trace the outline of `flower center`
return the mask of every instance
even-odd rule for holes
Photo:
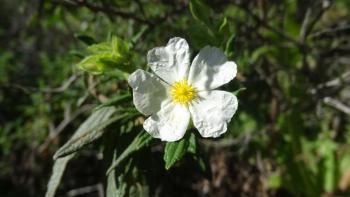
[[[171,93],[173,101],[174,102],[186,105],[192,100],[193,100],[196,95],[196,91],[194,87],[188,84],[187,80],[183,80],[174,83],[171,88]]]

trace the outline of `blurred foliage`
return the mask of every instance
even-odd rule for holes
[[[198,0],[137,0],[133,1],[119,0],[41,0],[35,1],[5,0],[0,8],[0,196],[41,196],[45,194],[52,170],[54,171],[47,196],[53,195],[57,189],[57,196],[279,196],[350,196],[350,121],[350,0],[272,0],[233,1],[221,0],[202,1]],[[238,77],[223,88],[238,95],[239,107],[229,126],[229,130],[223,137],[216,139],[202,139],[193,128],[184,139],[177,143],[165,143],[150,138],[142,129],[144,117],[135,110],[126,77],[137,68],[147,69],[146,60],[147,51],[154,47],[164,45],[168,39],[175,36],[184,37],[191,45],[193,57],[205,45],[218,46],[238,65]]]

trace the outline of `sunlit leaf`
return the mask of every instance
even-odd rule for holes
[[[187,150],[188,152],[193,154],[197,154],[197,139],[195,135],[196,134],[191,133],[188,141],[189,141],[188,149]]]
[[[47,189],[45,196],[46,197],[54,197],[60,183],[65,170],[68,163],[74,156],[76,154],[72,154],[64,157],[60,158],[56,160],[55,161],[50,179],[48,184]]]
[[[272,189],[276,189],[280,187],[282,183],[282,179],[280,175],[278,174],[273,174],[269,176],[267,182],[267,186]]]
[[[182,158],[188,150],[189,144],[190,144],[189,139],[191,139],[187,136],[178,141],[174,142],[167,142],[165,148],[164,152],[164,156],[163,158],[165,162],[165,167],[167,170],[171,168],[176,162],[182,159]]]
[[[190,10],[192,14],[192,16],[196,19],[201,21],[206,24],[206,25],[211,26],[209,15],[210,16],[212,12],[212,10],[200,0],[190,0]]]
[[[130,144],[117,158],[113,163],[109,169],[107,171],[107,175],[123,161],[135,152],[149,145],[153,138],[147,132],[143,131],[141,131]]]
[[[54,155],[54,159],[70,154],[79,150],[83,147],[97,139],[102,136],[104,128],[118,119],[122,118],[124,116],[118,116],[112,119],[109,117],[117,110],[113,107],[106,107],[96,111],[81,125],[69,141],[58,150]]]
[[[225,53],[228,57],[232,57],[234,52],[235,38],[236,38],[235,34],[232,34],[229,38],[226,44],[225,49]]]

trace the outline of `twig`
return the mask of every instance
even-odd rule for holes
[[[303,21],[299,36],[299,40],[302,45],[304,45],[306,39],[311,32],[316,23],[319,21],[323,14],[330,6],[330,2],[327,1],[329,0],[324,0],[322,3],[321,8],[312,19],[312,7],[310,7],[308,8]]]
[[[350,83],[350,71],[344,72],[341,76],[326,82],[318,85],[314,88],[308,90],[309,93],[311,94],[315,94],[319,92],[321,90],[326,88],[330,88],[334,87],[336,88],[341,86],[347,83]]]
[[[37,149],[39,154],[40,154],[45,151],[51,142],[55,139],[56,139],[59,134],[75,119],[81,114],[87,111],[92,109],[94,107],[91,105],[85,105],[81,107],[75,112],[71,115],[70,114],[65,116],[64,120],[54,129],[46,139],[44,143],[40,145]]]
[[[300,46],[300,43],[291,37],[281,30],[273,27],[273,26],[270,25],[265,21],[261,19],[260,18],[260,17],[254,14],[250,9],[240,5],[241,4],[236,4],[239,8],[243,10],[258,23],[260,24],[267,29],[271,31],[279,36],[292,43],[298,46]]]
[[[72,197],[77,196],[94,192],[98,192],[98,196],[100,197],[104,197],[103,186],[100,182],[99,184],[93,185],[88,186],[75,189],[70,190],[67,194],[68,197]]]
[[[311,14],[311,8],[308,8],[307,10],[303,21],[302,24],[299,35],[299,42],[303,44],[304,44],[308,33],[308,29],[309,29],[308,27],[310,22]]]
[[[150,21],[145,20],[135,15],[135,13],[124,12],[119,10],[114,9],[113,7],[107,6],[102,6],[90,3],[84,0],[56,0],[52,2],[59,4],[69,7],[85,7],[95,12],[102,12],[107,14],[108,15],[115,15],[123,18],[130,19],[131,19],[137,22],[150,25],[152,25],[154,24]]]
[[[339,86],[345,83],[350,82],[350,71],[348,71],[344,73],[339,77],[334,79],[326,82],[322,84],[319,84],[317,87],[317,89],[320,89],[330,87],[334,87]]]
[[[214,148],[225,148],[234,146],[239,145],[245,145],[249,143],[252,137],[252,134],[249,132],[246,134],[241,135],[237,138],[233,139],[229,139],[218,141],[207,140],[205,139],[198,141],[201,143],[206,146]]]
[[[306,36],[309,35],[312,30],[317,22],[319,21],[323,14],[330,6],[329,3],[327,6],[323,7],[322,8],[317,14],[312,21],[310,21],[307,29],[306,30]]]
[[[17,84],[8,84],[2,86],[7,87],[19,89],[26,93],[36,92],[51,93],[59,93],[63,92],[75,81],[83,74],[76,74],[78,75],[73,75],[69,78],[60,86],[56,88],[46,88],[28,87]]]
[[[146,15],[143,4],[142,3],[140,0],[136,0],[136,4],[137,4],[143,16],[146,18]]]
[[[314,33],[309,36],[313,39],[328,38],[333,38],[337,36],[346,35],[346,34],[350,35],[350,25],[343,25],[345,26],[340,26],[332,28],[330,28],[320,31]]]
[[[348,115],[350,115],[350,107],[344,104],[338,100],[336,99],[334,99],[330,97],[327,97],[323,99],[324,103],[344,113]]]

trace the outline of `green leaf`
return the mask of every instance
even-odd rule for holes
[[[80,58],[81,59],[85,57],[85,54],[78,50],[70,50],[69,53],[69,55]]]
[[[225,54],[229,57],[232,57],[234,52],[235,38],[236,38],[235,34],[232,34],[229,38],[226,44],[225,50]]]
[[[320,140],[319,139],[317,146],[318,144],[318,151],[319,155],[323,157],[323,161],[322,162],[323,168],[322,170],[324,182],[323,183],[323,187],[326,192],[333,192],[335,188],[337,183],[336,176],[336,172],[337,170],[335,153],[337,149],[337,145],[335,142],[328,138]]]
[[[115,36],[113,36],[111,40],[111,42],[112,52],[113,56],[126,58],[128,57],[126,57],[129,52],[129,47],[127,42],[125,42],[119,38]]]
[[[88,45],[90,45],[96,43],[95,39],[93,37],[83,34],[76,34],[75,37],[84,43]]]
[[[149,145],[153,138],[147,132],[143,131],[142,132],[138,134],[128,147],[124,150],[122,154],[115,160],[111,166],[107,171],[107,175],[113,171],[113,169],[117,167],[118,165],[132,154],[137,151]]]
[[[123,57],[129,53],[129,48],[128,43],[124,41],[116,36],[112,36],[110,42],[103,42],[96,44],[91,45],[86,49],[92,54],[90,55],[105,54],[110,54],[111,56],[118,57]]]
[[[271,49],[272,51],[271,47],[267,46],[263,46],[258,48],[252,53],[250,60],[251,63],[256,63],[257,60],[263,56],[268,53],[271,53]]]
[[[202,23],[199,23],[195,21],[193,21],[191,26],[188,28],[188,32],[189,36],[193,39],[190,41],[192,41],[196,48],[201,48],[207,45],[217,46],[219,44],[218,40],[215,35],[207,26]]]
[[[58,187],[60,183],[64,172],[69,161],[73,158],[75,154],[72,154],[65,157],[60,158],[56,160],[53,167],[53,171],[50,178],[45,196],[46,197],[54,197]]]
[[[189,139],[189,143],[187,151],[190,153],[195,154],[197,153],[197,139],[195,135],[196,134],[191,133]]]
[[[290,72],[282,71],[284,70],[281,70],[277,71],[277,79],[278,83],[282,90],[285,96],[287,96],[287,99],[290,95],[290,87],[293,85],[291,80],[290,77]]]
[[[106,196],[107,197],[114,197],[118,196],[118,189],[116,183],[117,185],[116,176],[114,170],[107,176]]]
[[[116,173],[115,169],[114,171],[113,169],[112,172],[108,174],[107,178],[106,197],[127,196],[127,189],[128,185],[126,181],[124,180],[125,178],[125,176],[128,171],[128,166],[126,166],[126,168],[120,173]],[[116,151],[114,151],[113,158],[112,162],[116,160]]]
[[[329,193],[333,192],[336,186],[336,181],[337,183],[336,176],[336,170],[337,170],[335,158],[333,152],[329,152],[329,154],[325,156],[324,161],[324,187],[325,191],[329,192]]]
[[[149,190],[149,186],[145,185],[137,184],[135,184],[130,187],[129,196],[132,197],[146,197],[150,196],[149,193],[150,193]]]
[[[233,92],[232,93],[236,96],[238,96],[241,92],[246,90],[248,88],[242,87],[237,90]]]
[[[197,155],[193,155],[193,159],[197,162],[197,164],[199,167],[199,169],[205,176],[210,177],[211,175],[210,171],[208,171],[209,168],[203,159],[203,158]]]
[[[96,110],[101,109],[101,108],[110,106],[114,105],[118,105],[118,104],[128,100],[131,98],[131,94],[130,93],[127,93],[123,94],[119,94],[114,96],[106,102],[96,107]]]
[[[91,73],[91,74],[98,75],[106,72],[110,72],[114,70],[118,69],[122,71],[131,72],[132,68],[129,64],[129,60],[130,54],[129,47],[128,43],[119,38],[115,36],[112,36],[109,42],[104,42],[92,45],[86,48],[90,54],[90,56],[88,56],[84,59],[78,64],[79,68]]]
[[[195,19],[199,20],[206,24],[209,28],[211,25],[209,16],[212,14],[212,10],[200,0],[190,0],[190,9],[191,13]]]
[[[136,44],[139,40],[146,32],[149,28],[150,27],[145,25],[141,27],[139,32],[132,37],[131,39],[131,43],[132,45]]]
[[[273,189],[279,189],[277,188],[281,187],[282,183],[282,177],[280,175],[276,174],[272,174],[272,175],[268,177],[267,184],[268,188]]]
[[[223,34],[227,32],[228,32],[229,28],[228,21],[227,23],[227,18],[225,17],[224,16],[221,22],[219,27],[218,30],[219,33]]]
[[[167,170],[171,168],[177,161],[181,160],[187,151],[190,143],[190,138],[192,138],[188,136],[186,137],[185,137],[179,141],[173,142],[168,142],[165,147],[164,154],[165,167]]]
[[[98,60],[100,60],[100,56],[94,55],[90,56],[88,56],[81,61],[77,66],[81,69],[91,73],[95,75],[102,74],[104,69],[104,65],[103,63]]]
[[[101,42],[103,43],[94,44],[87,47],[88,53],[89,51],[92,55],[93,54],[107,53],[111,52],[111,47],[109,43],[107,42]]]
[[[191,133],[188,139],[188,145],[187,152],[193,154],[190,156],[192,156],[194,160],[197,164],[199,168],[199,169],[203,174],[207,175],[208,173],[207,169],[208,169],[206,164],[203,159],[199,154],[198,156],[198,144],[197,139],[194,133]]]
[[[117,110],[113,107],[107,107],[96,111],[81,125],[69,141],[58,150],[54,155],[54,159],[68,155],[79,150],[83,147],[97,139],[102,136],[103,132],[102,130],[108,125],[121,118],[125,116],[125,115],[118,116],[112,119],[109,117]]]

